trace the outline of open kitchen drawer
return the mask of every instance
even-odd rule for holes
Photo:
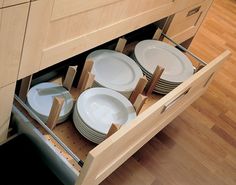
[[[169,93],[163,97],[159,95],[152,94],[137,117],[131,122],[123,126],[116,132],[98,145],[92,143],[83,138],[75,128],[72,121],[67,121],[55,127],[53,131],[57,136],[70,151],[80,159],[76,162],[74,157],[69,155],[54,139],[56,138],[53,137],[33,119],[30,116],[18,102],[15,102],[14,113],[23,115],[25,124],[21,124],[25,131],[35,139],[40,147],[43,147],[42,151],[44,155],[49,156],[51,163],[55,163],[57,167],[56,170],[61,178],[66,178],[65,182],[71,182],[67,184],[88,185],[95,185],[100,183],[138,150],[183,111],[200,96],[206,91],[214,76],[217,70],[224,61],[230,54],[230,51],[226,51],[210,62],[204,67]],[[74,91],[76,97],[76,88],[70,92]],[[60,164],[56,164],[61,160]]]

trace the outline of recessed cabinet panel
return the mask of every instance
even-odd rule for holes
[[[0,0],[0,8],[3,7],[7,7],[20,4],[25,3],[31,1],[29,0]]]
[[[20,64],[21,51],[22,51],[24,35],[28,13],[29,3],[28,3],[20,5],[1,9],[0,10],[0,65],[0,88],[9,84],[16,81],[18,73],[18,69]]]

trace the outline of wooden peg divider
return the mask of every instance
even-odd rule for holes
[[[196,68],[195,73],[202,69],[204,66],[205,65],[199,64],[198,65]]]
[[[75,77],[77,70],[77,66],[69,66],[69,68],[68,68],[66,76],[64,81],[63,82],[63,87],[64,87],[69,91],[70,91]]]
[[[160,38],[162,34],[162,30],[159,28],[158,28],[155,33],[153,37],[153,40],[160,40]]]
[[[110,128],[106,136],[106,138],[110,137],[111,135],[118,131],[121,127],[121,125],[119,124],[115,124],[113,123]]]
[[[52,130],[56,125],[59,118],[62,107],[64,103],[64,98],[62,97],[55,97],[53,101],[53,105],[52,105],[48,120],[47,122],[47,126]]]
[[[118,42],[116,46],[115,51],[120,52],[122,53],[124,50],[125,46],[127,42],[127,40],[123,38],[119,38]]]
[[[145,93],[146,96],[150,96],[154,89],[158,81],[159,81],[162,74],[164,70],[165,69],[159,66],[157,66],[153,74],[151,79],[148,83],[146,88]]]
[[[147,101],[147,96],[145,96],[141,94],[139,94],[136,100],[133,105],[134,105],[135,110],[137,114],[138,115],[142,108],[145,103],[146,99]]]
[[[80,90],[80,94],[81,93],[87,89],[92,87],[93,83],[94,83],[95,75],[89,72],[88,71],[85,77],[84,82]]]
[[[93,61],[88,60],[90,61],[85,61],[85,63],[80,77],[79,82],[77,86],[77,90],[78,88],[80,92],[81,90],[81,89],[84,83],[85,78],[88,72],[91,72],[93,65],[94,64]]]
[[[134,103],[136,100],[139,94],[142,94],[148,82],[147,78],[144,76],[143,77],[139,79],[139,81],[136,86],[129,99],[132,104],[134,104]]]
[[[25,102],[27,98],[27,94],[29,90],[31,84],[32,78],[33,75],[29,75],[31,76],[28,76],[22,79],[22,81],[20,87],[19,96],[22,101]]]

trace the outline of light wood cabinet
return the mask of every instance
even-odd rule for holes
[[[22,51],[24,35],[25,31],[26,24],[29,6],[29,3],[25,3],[27,4],[24,4],[7,8],[0,9],[0,65],[0,88],[16,81],[17,79],[18,71],[20,64],[21,51]]]
[[[16,5],[25,3],[31,1],[29,0],[0,0],[0,8],[4,7],[8,7]]]
[[[168,35],[177,42],[181,43],[194,36],[197,32],[197,31],[205,17],[211,4],[212,4],[212,0],[208,0],[210,1],[204,1],[200,3],[198,3],[193,6],[187,8],[175,14],[173,19],[169,27],[168,28],[167,35]],[[163,40],[167,42],[169,41],[167,40]]]

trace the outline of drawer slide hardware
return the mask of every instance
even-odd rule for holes
[[[44,122],[29,108],[28,107],[16,94],[14,98],[30,115],[51,135],[53,139],[55,139],[58,144],[75,160],[81,167],[83,166],[84,162],[80,159],[65,145],[57,136],[52,130],[48,128]]]

